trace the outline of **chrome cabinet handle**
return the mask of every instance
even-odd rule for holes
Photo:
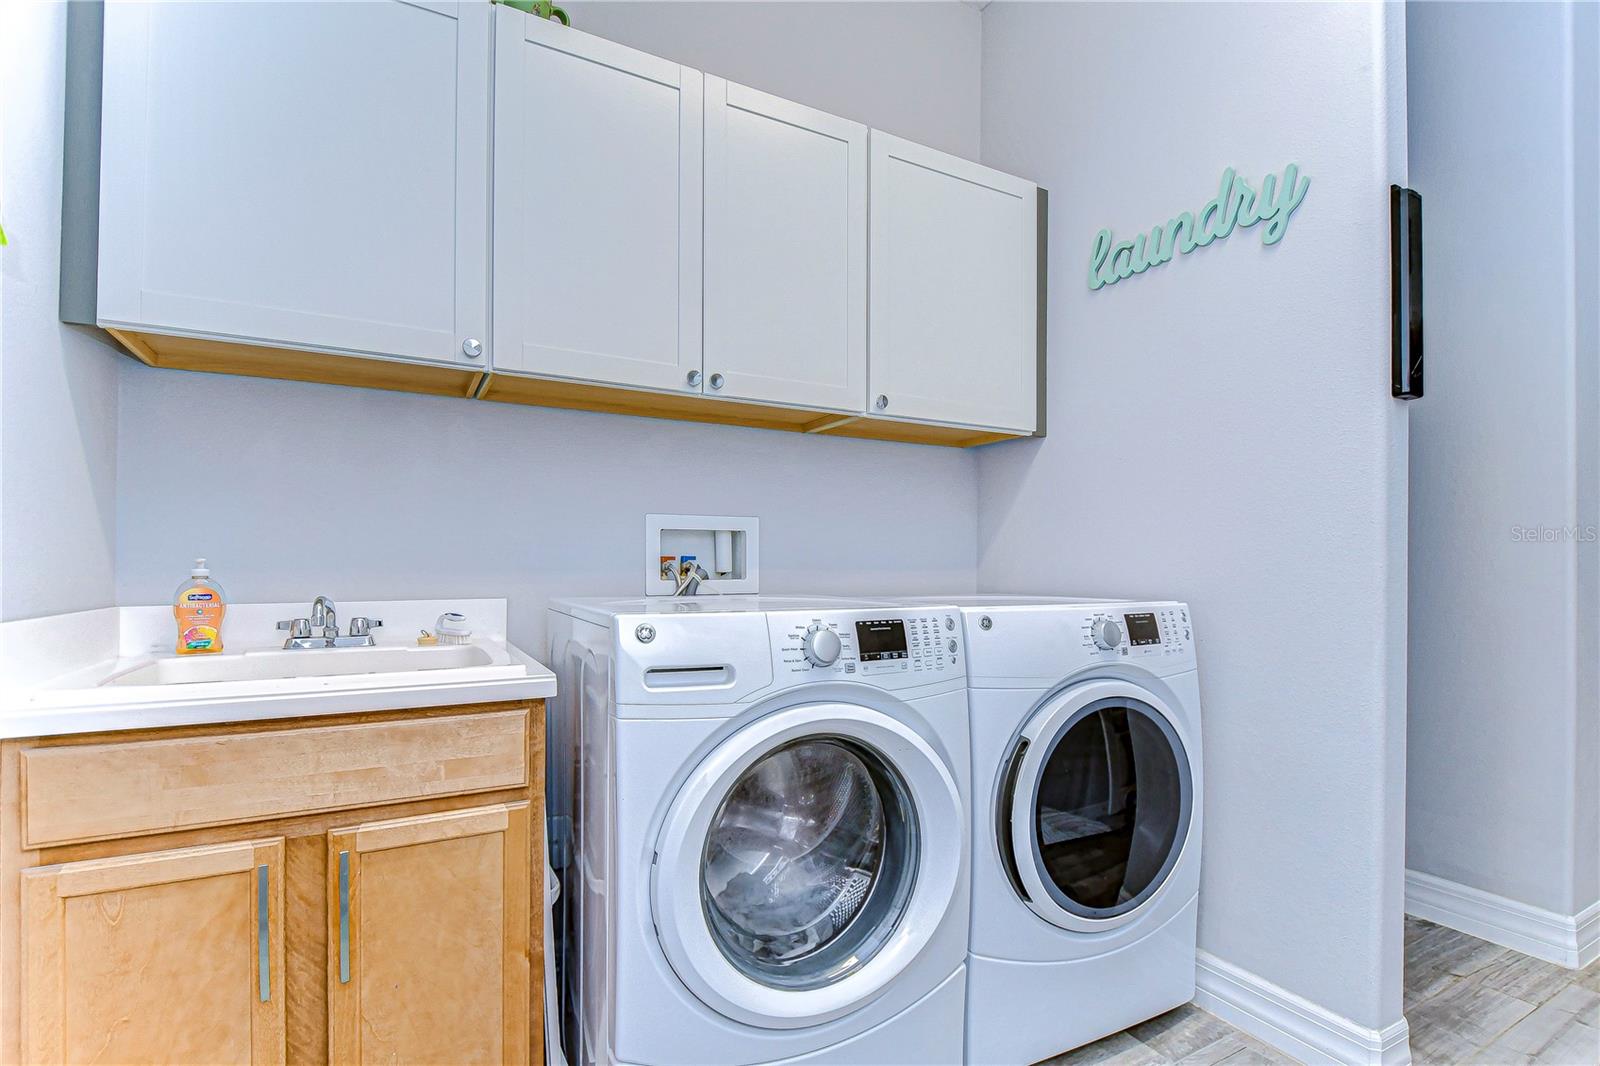
[[[702,372],[699,370],[690,370],[686,376],[686,382],[689,387],[699,387],[702,377]]]
[[[875,405],[876,409],[883,410],[887,408],[888,404],[888,396],[881,394],[875,399]]]
[[[714,390],[720,390],[723,386],[725,382],[724,376],[719,373],[713,373],[709,379],[709,385]]]
[[[349,903],[349,851],[340,851],[339,856],[338,882],[339,930],[339,949],[340,983],[348,983],[350,979],[350,926]]]
[[[258,993],[260,1002],[269,1002],[271,997],[270,975],[269,928],[269,867],[264,864],[257,867],[258,951]]]
[[[463,354],[469,358],[474,359],[480,358],[483,353],[483,347],[480,341],[475,338],[468,338],[463,341],[462,348]]]

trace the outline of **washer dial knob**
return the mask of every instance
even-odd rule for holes
[[[813,666],[824,667],[833,665],[839,658],[842,651],[842,646],[839,636],[831,629],[821,625],[813,625],[807,631],[803,640],[803,650],[806,658]]]
[[[1114,650],[1121,646],[1124,639],[1124,634],[1121,626],[1115,621],[1108,617],[1101,616],[1096,618],[1091,625],[1091,634],[1097,647],[1103,650]]]

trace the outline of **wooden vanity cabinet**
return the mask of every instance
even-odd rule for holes
[[[543,702],[534,701],[0,742],[0,1063],[159,1062],[230,1063],[526,1063],[543,1061]]]

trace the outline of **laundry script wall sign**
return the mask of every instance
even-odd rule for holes
[[[1094,238],[1088,275],[1089,289],[1096,290],[1137,274],[1230,235],[1236,229],[1264,223],[1263,244],[1272,245],[1282,239],[1290,218],[1309,190],[1310,178],[1300,175],[1298,165],[1289,164],[1280,179],[1274,173],[1262,177],[1259,191],[1230,167],[1223,172],[1217,196],[1205,204],[1197,214],[1186,211],[1128,241],[1115,241],[1111,229],[1101,229]]]

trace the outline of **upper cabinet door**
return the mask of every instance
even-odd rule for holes
[[[851,412],[865,410],[866,387],[867,127],[708,75],[705,84],[705,364],[707,394]]]
[[[336,350],[469,365],[487,362],[464,352],[468,339],[487,345],[490,28],[488,4],[386,0],[380,3],[118,3],[105,5],[98,311],[101,324],[293,347]]]
[[[496,369],[699,394],[701,343],[702,76],[700,72],[501,6],[496,11],[494,245]]]
[[[1037,421],[1037,189],[1032,183],[874,130],[872,134],[869,371],[873,413],[1031,433]]]

